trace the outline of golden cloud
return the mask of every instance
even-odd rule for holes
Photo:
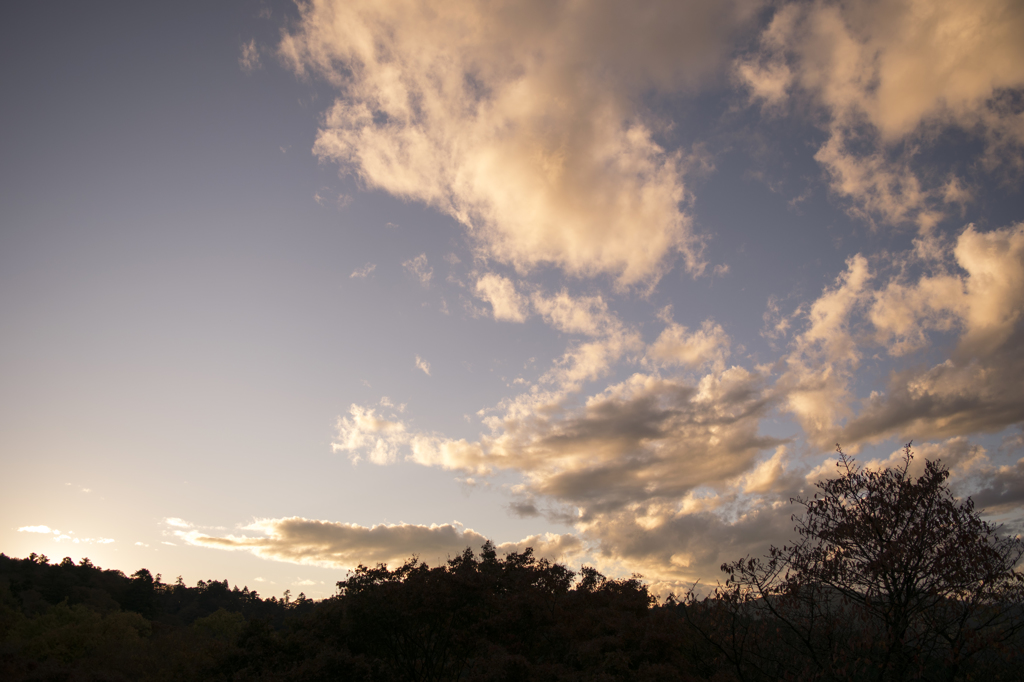
[[[430,205],[463,222],[483,255],[526,270],[547,262],[575,275],[612,274],[621,286],[654,282],[680,253],[693,272],[704,267],[684,204],[687,200],[681,153],[664,149],[654,140],[662,124],[643,113],[642,97],[652,91],[673,92],[694,87],[720,69],[734,31],[751,19],[756,2],[699,0],[682,3],[653,0],[624,4],[608,1],[578,3],[541,1],[484,3],[462,0],[435,3],[371,0],[340,2],[316,0],[299,4],[300,20],[283,38],[279,51],[297,73],[315,73],[327,79],[343,92],[325,114],[313,152],[358,175],[367,186]]]

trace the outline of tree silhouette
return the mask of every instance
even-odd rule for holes
[[[971,666],[984,667],[1001,647],[1011,643],[1023,627],[1024,575],[1015,569],[1024,551],[1022,540],[1006,536],[980,518],[970,499],[957,501],[946,484],[950,472],[938,462],[926,462],[923,474],[915,480],[909,473],[913,455],[908,442],[901,466],[880,470],[862,468],[837,445],[839,477],[818,483],[814,497],[792,499],[804,512],[793,517],[799,538],[794,544],[771,548],[767,557],[744,559],[721,566],[728,578],[711,600],[700,603],[690,596],[687,615],[735,667],[740,677],[781,677],[794,674],[805,679],[958,679],[967,675]]]

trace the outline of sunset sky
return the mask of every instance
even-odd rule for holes
[[[836,442],[863,463],[896,462],[903,443],[950,467],[952,488],[1015,533],[1024,517],[1024,6],[1016,0],[853,0],[846,2],[523,0],[75,3],[40,0],[0,8],[0,551],[16,558],[35,552],[132,572],[144,566],[167,580],[225,579],[270,594],[326,595],[358,563],[399,562],[413,554],[432,564],[490,539],[504,552],[532,546],[539,555],[618,576],[639,572],[660,594],[719,579],[718,565],[792,539],[791,497],[813,494],[813,482],[834,472]]]

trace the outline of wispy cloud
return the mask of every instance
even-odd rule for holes
[[[262,64],[259,49],[256,44],[255,39],[252,39],[248,42],[243,44],[241,48],[241,54],[239,58],[239,65],[244,72],[249,73],[262,68]]]
[[[42,525],[38,525],[36,526],[26,526],[18,528],[18,532],[22,532],[46,534],[54,533],[59,535],[60,531],[50,529],[48,526]]]
[[[356,269],[350,274],[350,278],[357,278],[362,279],[367,277],[375,271],[377,265],[373,263],[367,263],[363,266]]]
[[[418,355],[415,358],[415,364],[416,368],[424,372],[428,377],[431,373],[430,363],[424,360]]]
[[[314,201],[321,206],[333,205],[339,210],[344,209],[352,203],[353,197],[343,193],[335,194],[325,189],[321,189],[314,193]]]
[[[26,526],[18,528],[18,532],[24,532],[48,535],[56,542],[68,542],[72,544],[107,544],[114,543],[115,539],[100,537],[93,538],[87,537],[74,537],[76,532],[72,531],[63,532],[44,525],[37,525],[33,526]]]
[[[194,532],[182,533],[180,537],[189,544],[225,550],[247,551],[263,558],[294,563],[335,567],[354,567],[359,564],[398,564],[413,556],[435,564],[462,553],[468,547],[478,549],[488,539],[475,531],[451,524],[429,525],[402,524],[367,526],[292,517],[260,520],[241,528],[250,534],[216,537]],[[583,550],[583,542],[571,535],[541,534],[518,541],[498,544],[495,548],[500,552],[522,551],[528,546],[533,547],[537,555],[556,560],[564,560]]]
[[[423,253],[402,263],[403,268],[418,279],[421,285],[425,287],[429,286],[434,271],[429,267],[427,256]]]

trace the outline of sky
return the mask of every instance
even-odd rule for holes
[[[914,441],[915,468],[941,458],[953,490],[1013,534],[1024,525],[1024,5],[1013,0],[679,1],[323,0],[291,2],[61,3],[42,0],[0,8],[0,549],[14,558],[33,552],[132,572],[144,567],[170,581],[224,580],[261,592],[326,597],[354,567],[417,557],[433,565],[491,539],[501,552],[521,551],[622,577],[639,572],[659,595],[717,582],[721,564],[794,540],[791,498],[813,495],[815,481],[835,475],[836,443],[867,467],[898,464],[903,443]]]

